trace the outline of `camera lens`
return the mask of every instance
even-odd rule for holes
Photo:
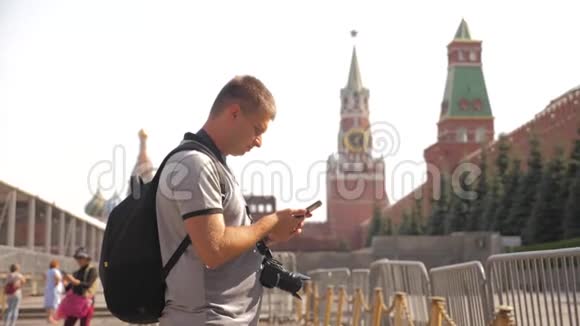
[[[297,293],[302,288],[303,284],[302,279],[293,273],[290,273],[286,271],[285,271],[280,274],[280,278],[278,286],[280,289],[293,293]]]

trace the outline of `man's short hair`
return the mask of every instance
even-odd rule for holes
[[[11,264],[9,269],[11,273],[13,273],[17,271],[18,271],[19,267],[17,264]]]
[[[253,76],[244,75],[242,76],[237,76],[230,80],[220,91],[215,100],[210,112],[210,117],[215,117],[225,109],[229,104],[238,103],[242,111],[246,113],[267,113],[271,120],[274,120],[276,113],[275,101],[271,93],[261,81]]]

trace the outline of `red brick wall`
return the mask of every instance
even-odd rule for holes
[[[573,145],[573,140],[577,138],[577,131],[580,126],[580,88],[566,93],[552,101],[548,107],[539,113],[531,120],[507,135],[512,147],[510,153],[517,155],[522,161],[522,168],[526,169],[526,162],[529,151],[528,139],[531,132],[535,133],[539,138],[544,159],[550,159],[553,155],[556,146],[560,145],[564,148],[567,157]],[[393,219],[393,223],[400,223],[404,209],[412,209],[414,203],[414,193],[412,192],[385,210],[385,214]],[[456,153],[449,153],[450,163],[458,163],[462,158],[474,163],[479,163],[481,151],[477,149],[469,155],[462,157]],[[425,214],[430,211],[430,201],[432,189],[432,183],[428,182],[418,187],[425,192],[423,204]],[[435,144],[425,151],[427,161],[441,162],[428,155],[435,155],[435,149],[452,151],[452,147],[448,147],[443,144]],[[493,164],[498,152],[497,147],[499,142],[495,141],[487,146],[486,151],[489,162]]]
[[[360,225],[372,216],[375,203],[385,207],[388,203],[385,187],[384,173],[377,174],[379,177],[367,180],[361,178],[352,180],[338,179],[331,179],[327,181],[327,213],[330,229],[339,239],[348,244],[348,248],[355,249],[362,248],[364,240],[360,232]],[[359,189],[362,191],[345,191],[340,189]],[[354,192],[356,196],[350,197]]]

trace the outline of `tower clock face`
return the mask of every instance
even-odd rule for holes
[[[359,153],[365,151],[368,147],[368,143],[369,139],[368,134],[364,129],[358,128],[353,128],[348,131],[344,136],[343,142],[346,148],[351,152]]]

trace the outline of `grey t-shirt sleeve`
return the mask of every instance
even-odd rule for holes
[[[191,152],[177,162],[173,164],[168,182],[170,191],[171,199],[175,201],[181,216],[184,220],[190,218],[202,215],[223,213],[222,196],[219,177],[215,163],[207,155],[197,152]]]

